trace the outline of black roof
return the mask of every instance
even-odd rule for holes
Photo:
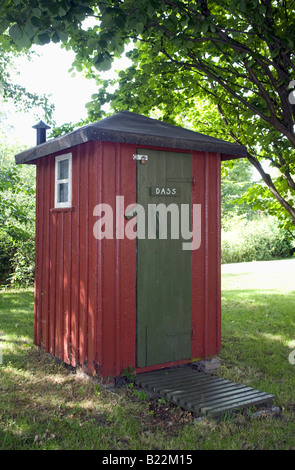
[[[205,151],[221,153],[223,159],[246,157],[247,152],[244,146],[228,142],[202,134],[180,127],[169,124],[134,113],[127,111],[122,111],[114,115],[80,128],[67,134],[49,141],[27,150],[15,156],[15,160],[17,164],[24,163],[28,163],[56,152],[68,149],[76,145],[93,140],[127,143],[148,146],[146,145],[186,150]]]

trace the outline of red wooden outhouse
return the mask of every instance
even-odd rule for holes
[[[34,342],[47,352],[74,366],[81,366],[88,374],[96,374],[104,378],[120,376],[126,368],[131,367],[140,372],[186,363],[216,355],[221,347],[220,224],[220,168],[222,160],[246,156],[246,149],[242,146],[227,142],[123,110],[117,114],[25,151],[16,156],[16,163],[36,164],[37,171],[35,301]]]

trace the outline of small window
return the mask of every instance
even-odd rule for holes
[[[67,154],[55,158],[55,208],[64,208],[71,207],[72,203],[72,154]]]

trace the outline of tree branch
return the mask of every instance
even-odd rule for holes
[[[292,218],[293,223],[295,226],[295,210],[280,194],[275,187],[275,186],[269,174],[266,173],[263,168],[259,161],[253,156],[248,153],[247,157],[251,164],[257,169],[261,176],[263,180],[268,187],[271,192],[280,204],[282,205]]]
[[[272,180],[270,175],[265,172],[262,166],[256,157],[247,152],[247,157],[250,162],[257,170],[261,176],[263,180],[268,187],[270,191],[281,205],[285,208],[292,218],[293,223],[295,226],[295,210],[280,194],[276,188]],[[220,115],[224,124],[228,131],[230,136],[234,139],[235,142],[239,144],[243,144],[232,131],[220,105],[217,105],[217,108]]]
[[[281,164],[275,164],[275,165],[281,172],[286,179],[288,186],[293,190],[295,190],[295,182],[291,175],[289,167],[287,164],[287,163],[278,149],[276,145],[273,146],[277,149],[277,153],[280,163]],[[286,169],[282,171],[283,166],[284,167],[286,167]]]

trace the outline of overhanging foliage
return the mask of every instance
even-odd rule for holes
[[[2,45],[6,47],[13,45],[21,49],[37,44],[60,41],[77,53],[74,65],[78,70],[85,70],[89,77],[97,76],[98,72],[109,70],[113,59],[122,55],[126,44],[132,48],[128,55],[133,65],[119,75],[119,88],[111,93],[107,83],[97,80],[100,88],[89,108],[90,120],[98,119],[102,114],[102,104],[111,102],[115,110],[128,109],[148,115],[155,108],[165,121],[175,122],[179,117],[188,121],[195,129],[200,131],[199,117],[194,111],[200,101],[206,98],[218,111],[212,136],[218,133],[247,146],[249,160],[259,172],[271,195],[264,199],[261,191],[252,195],[259,207],[273,210],[290,228],[295,221],[294,195],[295,187],[294,175],[295,171],[295,138],[294,129],[295,109],[289,87],[295,74],[294,50],[295,38],[294,0],[221,0],[217,2],[213,0],[139,0],[53,1],[48,0],[32,1],[7,0],[2,7],[2,20],[0,27]],[[264,161],[278,170],[278,177],[271,177]],[[89,27],[83,21],[90,16],[93,21]]]

